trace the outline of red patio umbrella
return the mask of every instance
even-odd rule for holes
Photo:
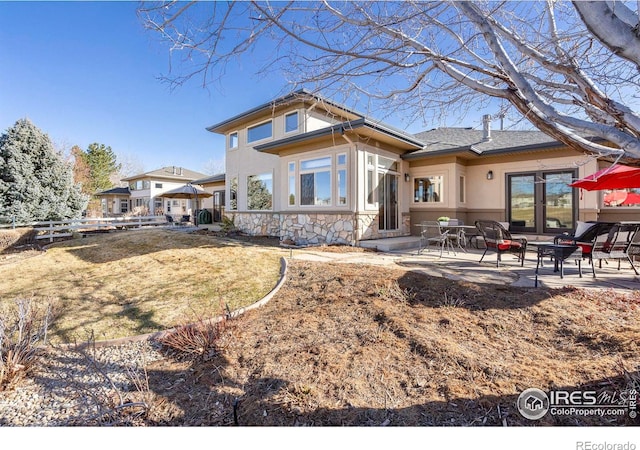
[[[568,186],[584,189],[590,191],[594,190],[636,188],[640,188],[640,168],[627,166],[619,164],[610,168],[606,168],[573,183]]]

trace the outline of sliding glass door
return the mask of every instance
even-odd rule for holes
[[[567,170],[565,171],[543,171],[513,174],[507,174],[507,217],[510,224],[510,230],[518,232],[526,232],[538,234],[558,234],[573,229],[575,220],[577,216],[577,195],[576,190],[568,186],[577,175],[576,170]]]

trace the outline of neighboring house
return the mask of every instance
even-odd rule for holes
[[[192,210],[196,209],[192,199],[177,199],[163,198],[162,194],[190,183],[194,180],[207,176],[201,173],[175,166],[168,166],[160,169],[124,178],[121,180],[128,183],[128,188],[116,188],[102,192],[96,195],[102,200],[103,208],[103,214],[110,215],[161,215],[165,214],[178,215],[190,215]],[[125,199],[129,201],[125,212]]]
[[[278,236],[283,241],[305,244],[337,243],[354,245],[362,240],[418,234],[419,229],[413,225],[442,216],[457,218],[471,224],[479,218],[509,222],[513,231],[534,234],[553,234],[573,228],[576,220],[590,220],[606,216],[598,192],[581,193],[566,185],[599,169],[597,160],[570,149],[539,131],[493,131],[489,116],[484,117],[483,131],[464,128],[441,128],[411,135],[301,89],[206,128],[226,137],[226,215],[234,218],[237,227],[250,234]]]
[[[130,192],[128,187],[117,187],[98,193],[96,196],[101,200],[101,209],[103,217],[125,215],[129,213],[130,209]]]
[[[212,218],[213,222],[221,222],[225,212],[225,175],[224,173],[194,180],[190,183],[202,186],[204,190],[212,194],[212,196],[202,200],[202,209],[208,209],[212,214]]]
[[[512,232],[553,235],[574,228],[577,220],[623,220],[637,214],[637,209],[603,208],[602,193],[580,191],[567,185],[601,168],[597,159],[569,148],[539,131],[512,131],[492,130],[490,117],[485,115],[482,130],[466,128],[439,128],[411,135],[301,89],[206,128],[226,137],[226,216],[233,217],[237,227],[249,234],[278,236],[281,240],[301,244],[337,243],[354,245],[363,240],[419,234],[419,222],[447,216],[472,224],[478,219],[490,219],[509,223]]]

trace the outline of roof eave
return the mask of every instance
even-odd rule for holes
[[[423,148],[424,144],[420,141],[413,139],[409,136],[398,133],[390,128],[364,118],[361,119],[345,122],[310,132],[296,135],[275,141],[255,146],[254,149],[261,152],[277,154],[282,146],[305,142],[310,140],[338,134],[343,135],[350,131],[365,128],[380,132],[399,140],[417,149]]]

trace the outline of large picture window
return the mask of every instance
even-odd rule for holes
[[[271,172],[266,174],[254,175],[247,177],[247,208],[250,210],[268,210],[272,209],[273,188],[272,177]]]
[[[331,187],[331,157],[325,157],[306,161],[301,161],[300,166],[300,184],[301,198],[300,196],[301,205],[329,206],[332,204]]]
[[[414,201],[421,203],[439,203],[443,201],[443,176],[428,176],[430,177],[416,178],[414,180]]]
[[[264,123],[248,128],[247,135],[247,140],[249,143],[265,139],[272,137],[273,133],[272,120]]]

